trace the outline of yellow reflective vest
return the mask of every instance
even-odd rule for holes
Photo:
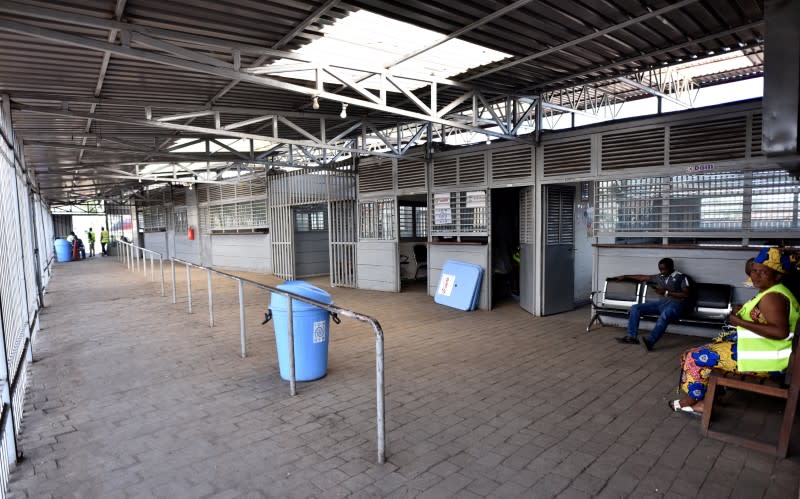
[[[101,243],[106,243],[110,242],[109,232],[107,230],[103,230],[102,232],[101,230]]]
[[[755,333],[742,326],[737,326],[737,370],[741,372],[757,372],[782,371],[787,368],[791,351],[795,325],[800,317],[800,305],[790,291],[781,283],[759,293],[752,299],[743,305],[738,314],[740,318],[752,322],[750,313],[766,293],[779,293],[786,297],[790,305],[789,317],[790,333],[787,338],[778,340],[766,338]]]

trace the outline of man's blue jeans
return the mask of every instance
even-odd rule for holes
[[[667,300],[662,299],[656,302],[652,301],[632,306],[629,313],[628,336],[635,338],[637,337],[639,324],[641,315],[646,315],[659,314],[656,324],[648,337],[650,343],[655,344],[664,333],[669,323],[676,321],[680,317],[682,310],[682,303],[677,301]]]

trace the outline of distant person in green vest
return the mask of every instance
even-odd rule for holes
[[[736,329],[729,332],[724,332],[711,343],[686,351],[682,358],[681,389],[688,394],[681,399],[668,402],[673,411],[699,416],[704,410],[704,400],[709,377],[713,370],[737,373],[746,373],[751,376],[782,378],[787,367],[792,349],[792,340],[795,326],[800,318],[800,305],[793,294],[781,282],[792,269],[790,259],[778,248],[764,248],[754,259],[749,271],[749,276],[759,293],[743,305],[734,307],[727,322]]]
[[[103,257],[108,255],[108,245],[110,241],[110,236],[108,230],[101,226],[100,238],[102,253]]]
[[[95,256],[95,248],[96,236],[91,227],[90,227],[87,234],[87,238],[89,249],[89,257],[91,257]]]

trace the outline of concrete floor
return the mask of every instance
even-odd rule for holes
[[[298,395],[290,398],[288,383],[279,378],[272,327],[260,324],[269,299],[265,291],[246,290],[248,357],[241,359],[237,294],[233,282],[214,278],[216,327],[209,327],[205,273],[193,272],[194,314],[188,315],[183,268],[178,270],[178,305],[160,296],[159,285],[129,271],[112,257],[56,265],[33,350],[21,440],[25,458],[11,473],[10,497],[166,497],[170,498],[299,497],[551,497],[796,498],[800,476],[800,442],[795,437],[790,459],[780,460],[699,436],[699,419],[668,411],[665,401],[675,396],[680,351],[701,340],[668,334],[652,353],[613,341],[623,330],[606,326],[586,335],[587,308],[550,317],[532,317],[511,301],[490,312],[461,312],[435,304],[419,285],[398,294],[335,288],[331,292],[337,304],[378,318],[385,331],[387,464],[376,464],[374,335],[368,326],[348,320],[332,327],[328,375],[319,381],[298,384]],[[745,432],[775,433],[774,406],[733,393],[720,420]],[[273,276],[241,274],[264,283],[278,283]],[[327,289],[327,279],[312,280]]]

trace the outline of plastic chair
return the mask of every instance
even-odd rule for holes
[[[417,263],[414,279],[417,280],[420,270],[425,270],[427,276],[427,249],[426,245],[419,244],[413,247],[414,256]]]

